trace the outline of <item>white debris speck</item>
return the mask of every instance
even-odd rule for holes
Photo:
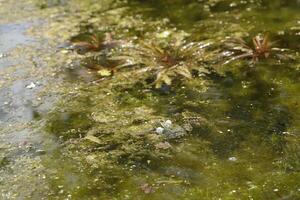
[[[233,162],[237,161],[237,158],[235,157],[229,157],[228,159],[229,161],[233,161]]]
[[[62,55],[63,54],[66,54],[70,52],[67,50],[61,50]]]
[[[236,7],[238,5],[236,3],[232,3],[231,2],[230,7]]]
[[[163,32],[158,34],[157,36],[160,38],[166,38],[170,36],[171,34],[171,32],[169,31],[165,31]]]
[[[280,190],[276,188],[277,189],[272,190],[275,192],[278,192]]]
[[[159,134],[163,134],[164,128],[160,127],[159,127],[157,128],[156,128],[155,132]]]
[[[36,87],[36,84],[32,82],[30,84],[25,87],[28,89],[32,89]]]
[[[224,51],[223,53],[222,51],[223,56],[229,56],[233,55],[233,53],[229,51]]]

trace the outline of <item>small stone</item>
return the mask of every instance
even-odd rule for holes
[[[63,54],[66,54],[70,52],[67,50],[61,50],[62,55]]]
[[[32,89],[36,87],[36,84],[32,82],[30,84],[25,87],[28,89]]]
[[[159,134],[163,134],[164,130],[165,129],[161,127],[157,127],[159,128],[156,128],[155,132]]]
[[[166,121],[161,123],[161,124],[164,128],[169,129],[172,127],[172,121],[170,120],[166,120]]]
[[[229,157],[228,159],[229,161],[233,161],[233,162],[237,161],[237,158],[235,157]]]
[[[170,126],[172,125],[172,121],[170,120],[166,120],[166,122],[165,123]]]

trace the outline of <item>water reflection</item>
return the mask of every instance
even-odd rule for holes
[[[22,24],[1,24],[0,27],[0,69],[3,69],[16,63],[17,62],[9,58],[9,55],[7,55],[11,49],[15,48],[17,45],[29,43],[31,41],[33,41],[28,37],[23,34],[26,30],[30,25],[31,24],[24,23]]]

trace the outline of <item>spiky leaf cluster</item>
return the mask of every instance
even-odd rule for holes
[[[201,43],[196,43],[192,42],[188,43],[184,42],[173,42],[169,43],[149,42],[142,41],[137,44],[125,48],[119,56],[115,56],[114,59],[120,59],[125,60],[125,64],[119,66],[119,68],[130,66],[135,66],[141,69],[133,72],[137,79],[138,78],[143,77],[142,74],[147,74],[154,77],[153,83],[156,88],[160,88],[164,84],[171,85],[173,80],[190,79],[193,77],[192,72],[193,70],[197,71],[201,71],[205,70],[201,63],[203,57],[205,44]]]

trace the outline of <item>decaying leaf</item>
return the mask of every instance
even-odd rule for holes
[[[98,144],[102,144],[100,139],[92,135],[88,135],[90,134],[86,135],[85,139],[89,140],[90,141]]]

